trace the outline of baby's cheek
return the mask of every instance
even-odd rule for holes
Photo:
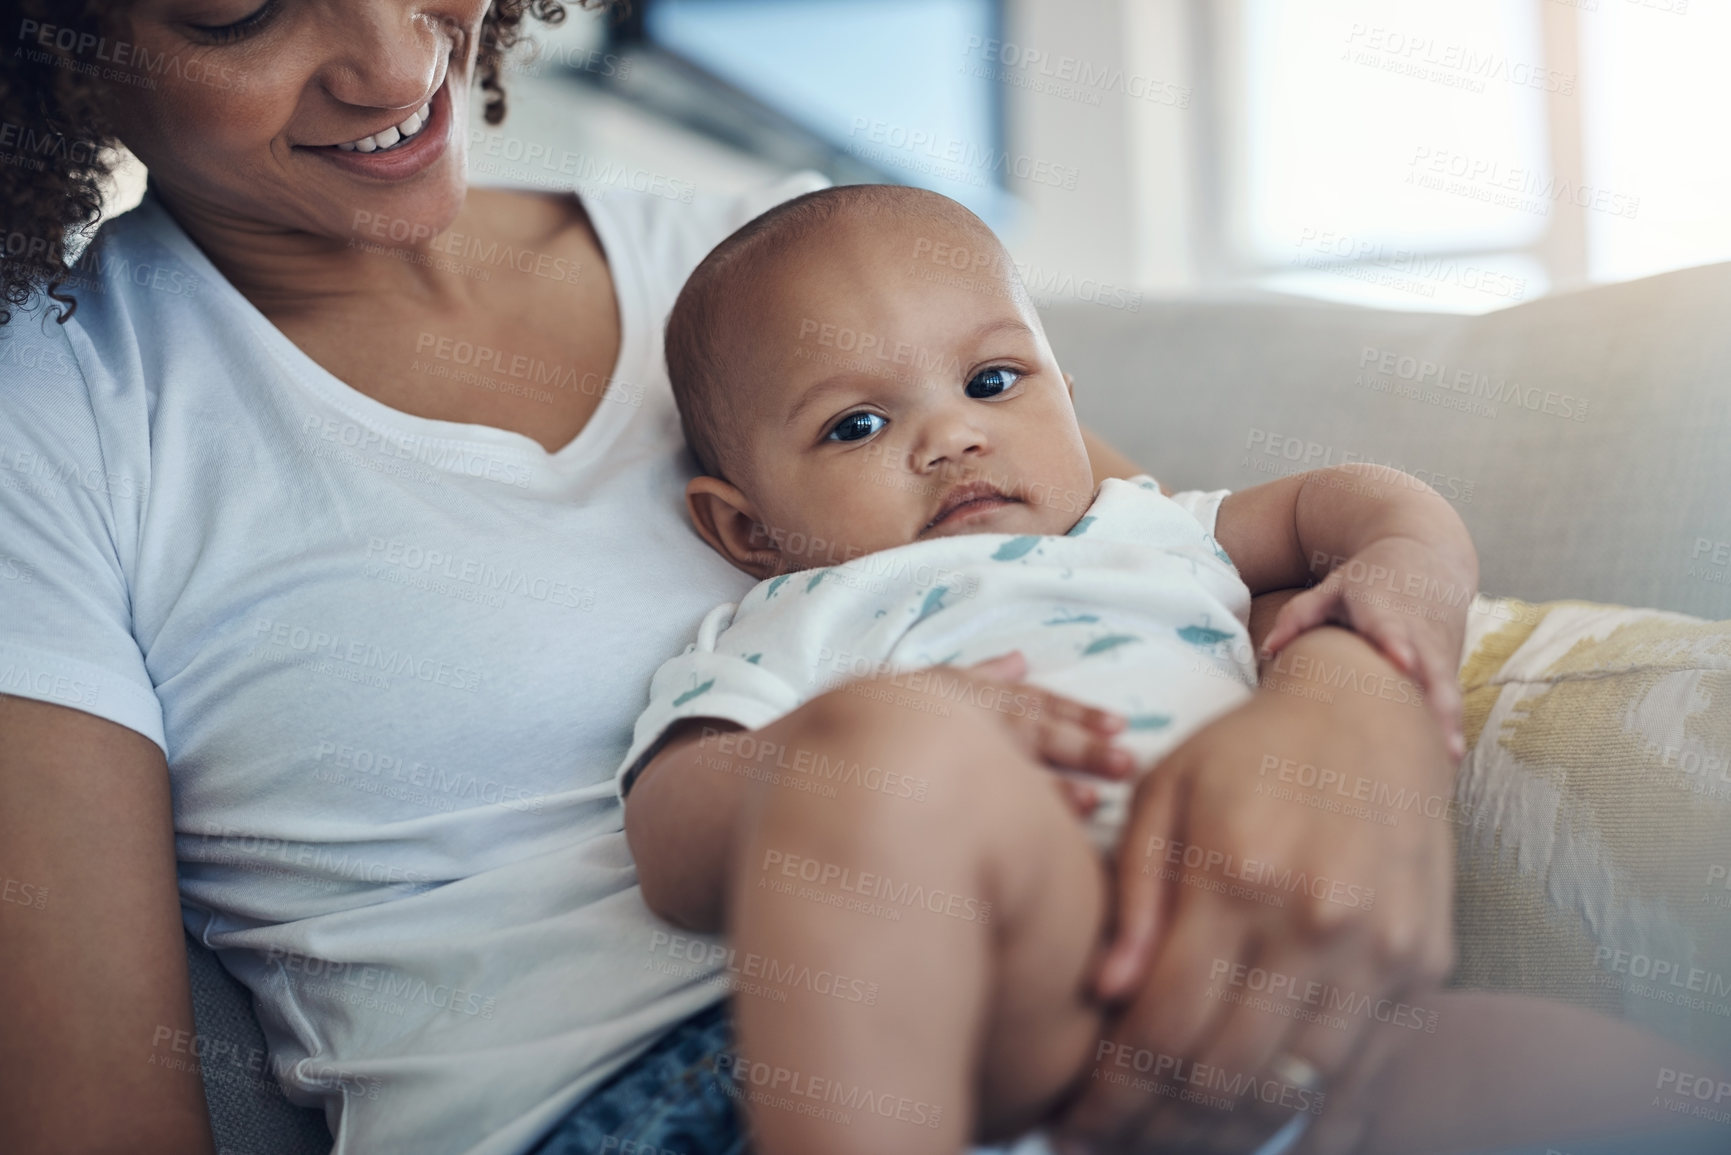
[[[1029,497],[1039,503],[1042,513],[1063,524],[1060,528],[1045,530],[1051,533],[1064,533],[1082,516],[1093,502],[1095,491],[1091,469],[1084,454],[1079,462],[1067,462],[1046,471],[1042,480],[1029,485]]]
[[[788,522],[800,528],[788,534],[784,553],[792,554],[802,567],[809,568],[840,564],[873,552],[905,544],[911,539],[904,524],[911,517],[905,511],[912,498],[886,476],[871,472],[853,474],[829,484],[808,486],[795,496],[797,508],[789,510]]]

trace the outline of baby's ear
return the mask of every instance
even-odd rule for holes
[[[686,493],[688,511],[695,528],[708,544],[742,571],[760,580],[776,575],[782,571],[780,551],[775,548],[772,536],[758,519],[751,504],[741,491],[726,481],[708,476],[698,476],[688,483]]]

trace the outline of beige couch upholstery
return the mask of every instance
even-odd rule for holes
[[[1047,330],[1061,363],[1074,377],[1081,418],[1173,488],[1242,488],[1287,472],[1339,461],[1371,460],[1413,471],[1452,500],[1473,533],[1481,556],[1483,590],[1535,600],[1571,597],[1731,619],[1731,263],[1567,294],[1476,317],[1387,312],[1270,296],[1199,302],[1145,302],[1135,311],[1073,304],[1046,310]]]

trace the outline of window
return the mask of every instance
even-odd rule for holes
[[[1002,86],[966,67],[967,47],[997,38],[999,0],[647,0],[627,34],[648,47],[693,65],[828,143],[864,171],[818,163],[838,179],[890,179],[933,189],[962,202],[991,222],[1009,209],[999,161],[1003,153]],[[678,75],[668,72],[665,82],[678,85]]]
[[[1731,91],[1721,60],[1731,46],[1731,7],[1697,0],[1192,0],[1188,13],[1199,28],[1196,68],[1213,95],[1211,119],[1198,127],[1199,170],[1204,174],[1204,278],[1401,308],[1479,311],[1515,304],[1557,289],[1731,258],[1731,158],[1718,143]]]

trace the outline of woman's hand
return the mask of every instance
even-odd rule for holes
[[[1296,1110],[1329,1106],[1304,1150],[1346,1152],[1362,1113],[1353,1107],[1375,1065],[1350,1062],[1380,1010],[1398,1008],[1402,993],[1442,979],[1452,966],[1451,903],[1453,829],[1442,817],[1452,796],[1452,771],[1441,733],[1406,682],[1358,636],[1327,627],[1291,642],[1284,665],[1296,675],[1271,677],[1254,700],[1193,735],[1141,783],[1118,855],[1117,921],[1097,982],[1103,999],[1129,1002],[1097,1050],[1096,1072],[1062,1122],[1062,1136],[1083,1148],[1103,1151],[1210,1150],[1250,1152]],[[1177,1097],[1194,1087],[1215,1105],[1201,1108]],[[1133,1079],[1108,1078],[1120,1065]],[[1161,1090],[1146,1081],[1165,1075]]]

